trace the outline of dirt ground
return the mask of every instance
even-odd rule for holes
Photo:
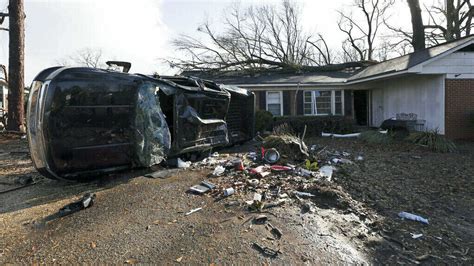
[[[29,158],[26,141],[18,136],[0,135],[0,263],[111,263],[260,264],[264,263],[285,264],[378,264],[382,263],[473,264],[474,246],[474,143],[462,143],[457,154],[436,154],[415,146],[398,143],[386,146],[368,145],[357,140],[317,139],[306,140],[309,147],[312,143],[328,151],[346,151],[355,164],[339,165],[332,181],[303,187],[318,196],[310,201],[314,208],[314,212],[302,213],[300,204],[293,202],[265,211],[269,221],[284,234],[279,240],[271,234],[268,225],[253,224],[251,220],[257,215],[239,206],[226,206],[240,196],[235,195],[219,201],[208,195],[202,196],[185,193],[189,187],[207,178],[212,169],[206,168],[182,170],[168,179],[150,179],[142,176],[151,169],[114,174],[89,183],[64,183],[43,178],[34,169]],[[97,196],[92,207],[45,223],[45,218],[55,213],[63,206],[78,199],[86,192],[94,192]],[[430,225],[400,219],[396,215],[401,211],[413,212],[429,219]],[[252,247],[252,242],[281,251],[276,257],[265,256]],[[32,177],[33,184],[15,190],[27,177]],[[202,206],[201,211],[186,216],[185,212]],[[413,239],[411,234],[423,234],[421,238]],[[358,155],[363,157],[362,161],[353,160]]]

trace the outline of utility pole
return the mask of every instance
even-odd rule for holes
[[[8,111],[7,130],[23,132],[26,131],[24,115],[24,42],[25,38],[24,27],[24,21],[25,17],[23,0],[9,0],[9,55],[8,78]]]

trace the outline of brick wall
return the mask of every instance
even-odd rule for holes
[[[445,135],[450,138],[455,139],[474,139],[474,127],[471,126],[469,122],[469,113],[474,111],[474,79],[446,79],[445,86]]]

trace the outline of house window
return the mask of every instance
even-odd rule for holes
[[[282,116],[283,112],[282,97],[282,92],[280,91],[268,91],[266,97],[266,110],[273,114],[275,116]]]
[[[343,115],[343,90],[314,90],[312,91],[304,91],[303,103],[304,115]]]

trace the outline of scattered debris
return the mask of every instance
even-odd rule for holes
[[[187,216],[194,213],[202,210],[204,208],[200,207],[199,208],[193,209],[186,213],[185,216]]]
[[[338,163],[345,164],[354,164],[351,160],[344,158],[333,158],[331,161],[336,164],[340,164]]]
[[[264,224],[268,221],[268,217],[265,215],[260,215],[256,216],[253,220],[253,223],[256,224]]]
[[[417,234],[411,233],[411,237],[414,239],[417,239],[423,236],[423,234]]]
[[[138,262],[138,260],[136,259],[130,258],[132,259],[128,259],[124,261],[126,265],[127,264],[131,264],[131,265],[139,263]]]
[[[160,178],[162,179],[167,178],[173,175],[178,173],[179,171],[179,169],[163,169],[165,170],[160,170],[155,172],[144,175],[145,177],[152,178]]]
[[[190,161],[186,161],[186,162],[182,160],[179,158],[177,158],[177,167],[180,168],[187,168],[191,166],[191,162]]]
[[[253,244],[252,242],[252,247],[258,251],[263,255],[269,257],[273,257],[271,258],[277,257],[277,256],[282,253],[278,250],[275,250],[268,247],[266,247],[254,242]]]
[[[280,157],[280,156],[279,152],[275,149],[274,148],[270,148],[270,149],[265,150],[264,155],[264,161],[268,162],[266,163],[274,164],[279,161]]]
[[[398,215],[400,218],[405,219],[416,221],[426,224],[429,224],[428,219],[426,219],[420,216],[406,212],[400,212]]]
[[[235,193],[235,189],[231,187],[224,190],[224,196],[227,197],[234,194]]]
[[[306,159],[309,155],[308,153],[308,149],[306,145],[302,140],[295,136],[291,135],[271,135],[266,137],[263,143],[265,148],[273,148],[279,151],[279,153],[285,155],[290,160],[302,160]]]
[[[270,223],[268,223],[268,224],[271,229],[270,231],[272,234],[276,239],[280,239],[282,236],[283,235],[281,231]]]
[[[293,169],[292,167],[288,166],[277,165],[273,165],[269,168],[273,171],[278,171],[276,172],[283,171],[292,171]]]
[[[96,195],[92,193],[86,193],[81,199],[75,202],[69,204],[60,209],[58,213],[59,213],[60,216],[65,216],[93,206]]]
[[[340,134],[326,133],[322,132],[321,135],[322,137],[326,137],[343,138],[350,138],[359,137],[361,133],[342,134]]]
[[[203,194],[215,188],[217,186],[211,183],[206,181],[202,181],[199,185],[195,185],[189,188],[189,191],[194,193]]]
[[[183,258],[183,256],[182,256],[178,258],[177,257],[176,262],[181,262]]]
[[[220,176],[225,172],[225,168],[223,166],[219,165],[214,169],[214,170],[212,174],[214,176]]]
[[[316,196],[310,193],[305,192],[295,191],[295,195],[300,197],[303,198],[312,198]]]

